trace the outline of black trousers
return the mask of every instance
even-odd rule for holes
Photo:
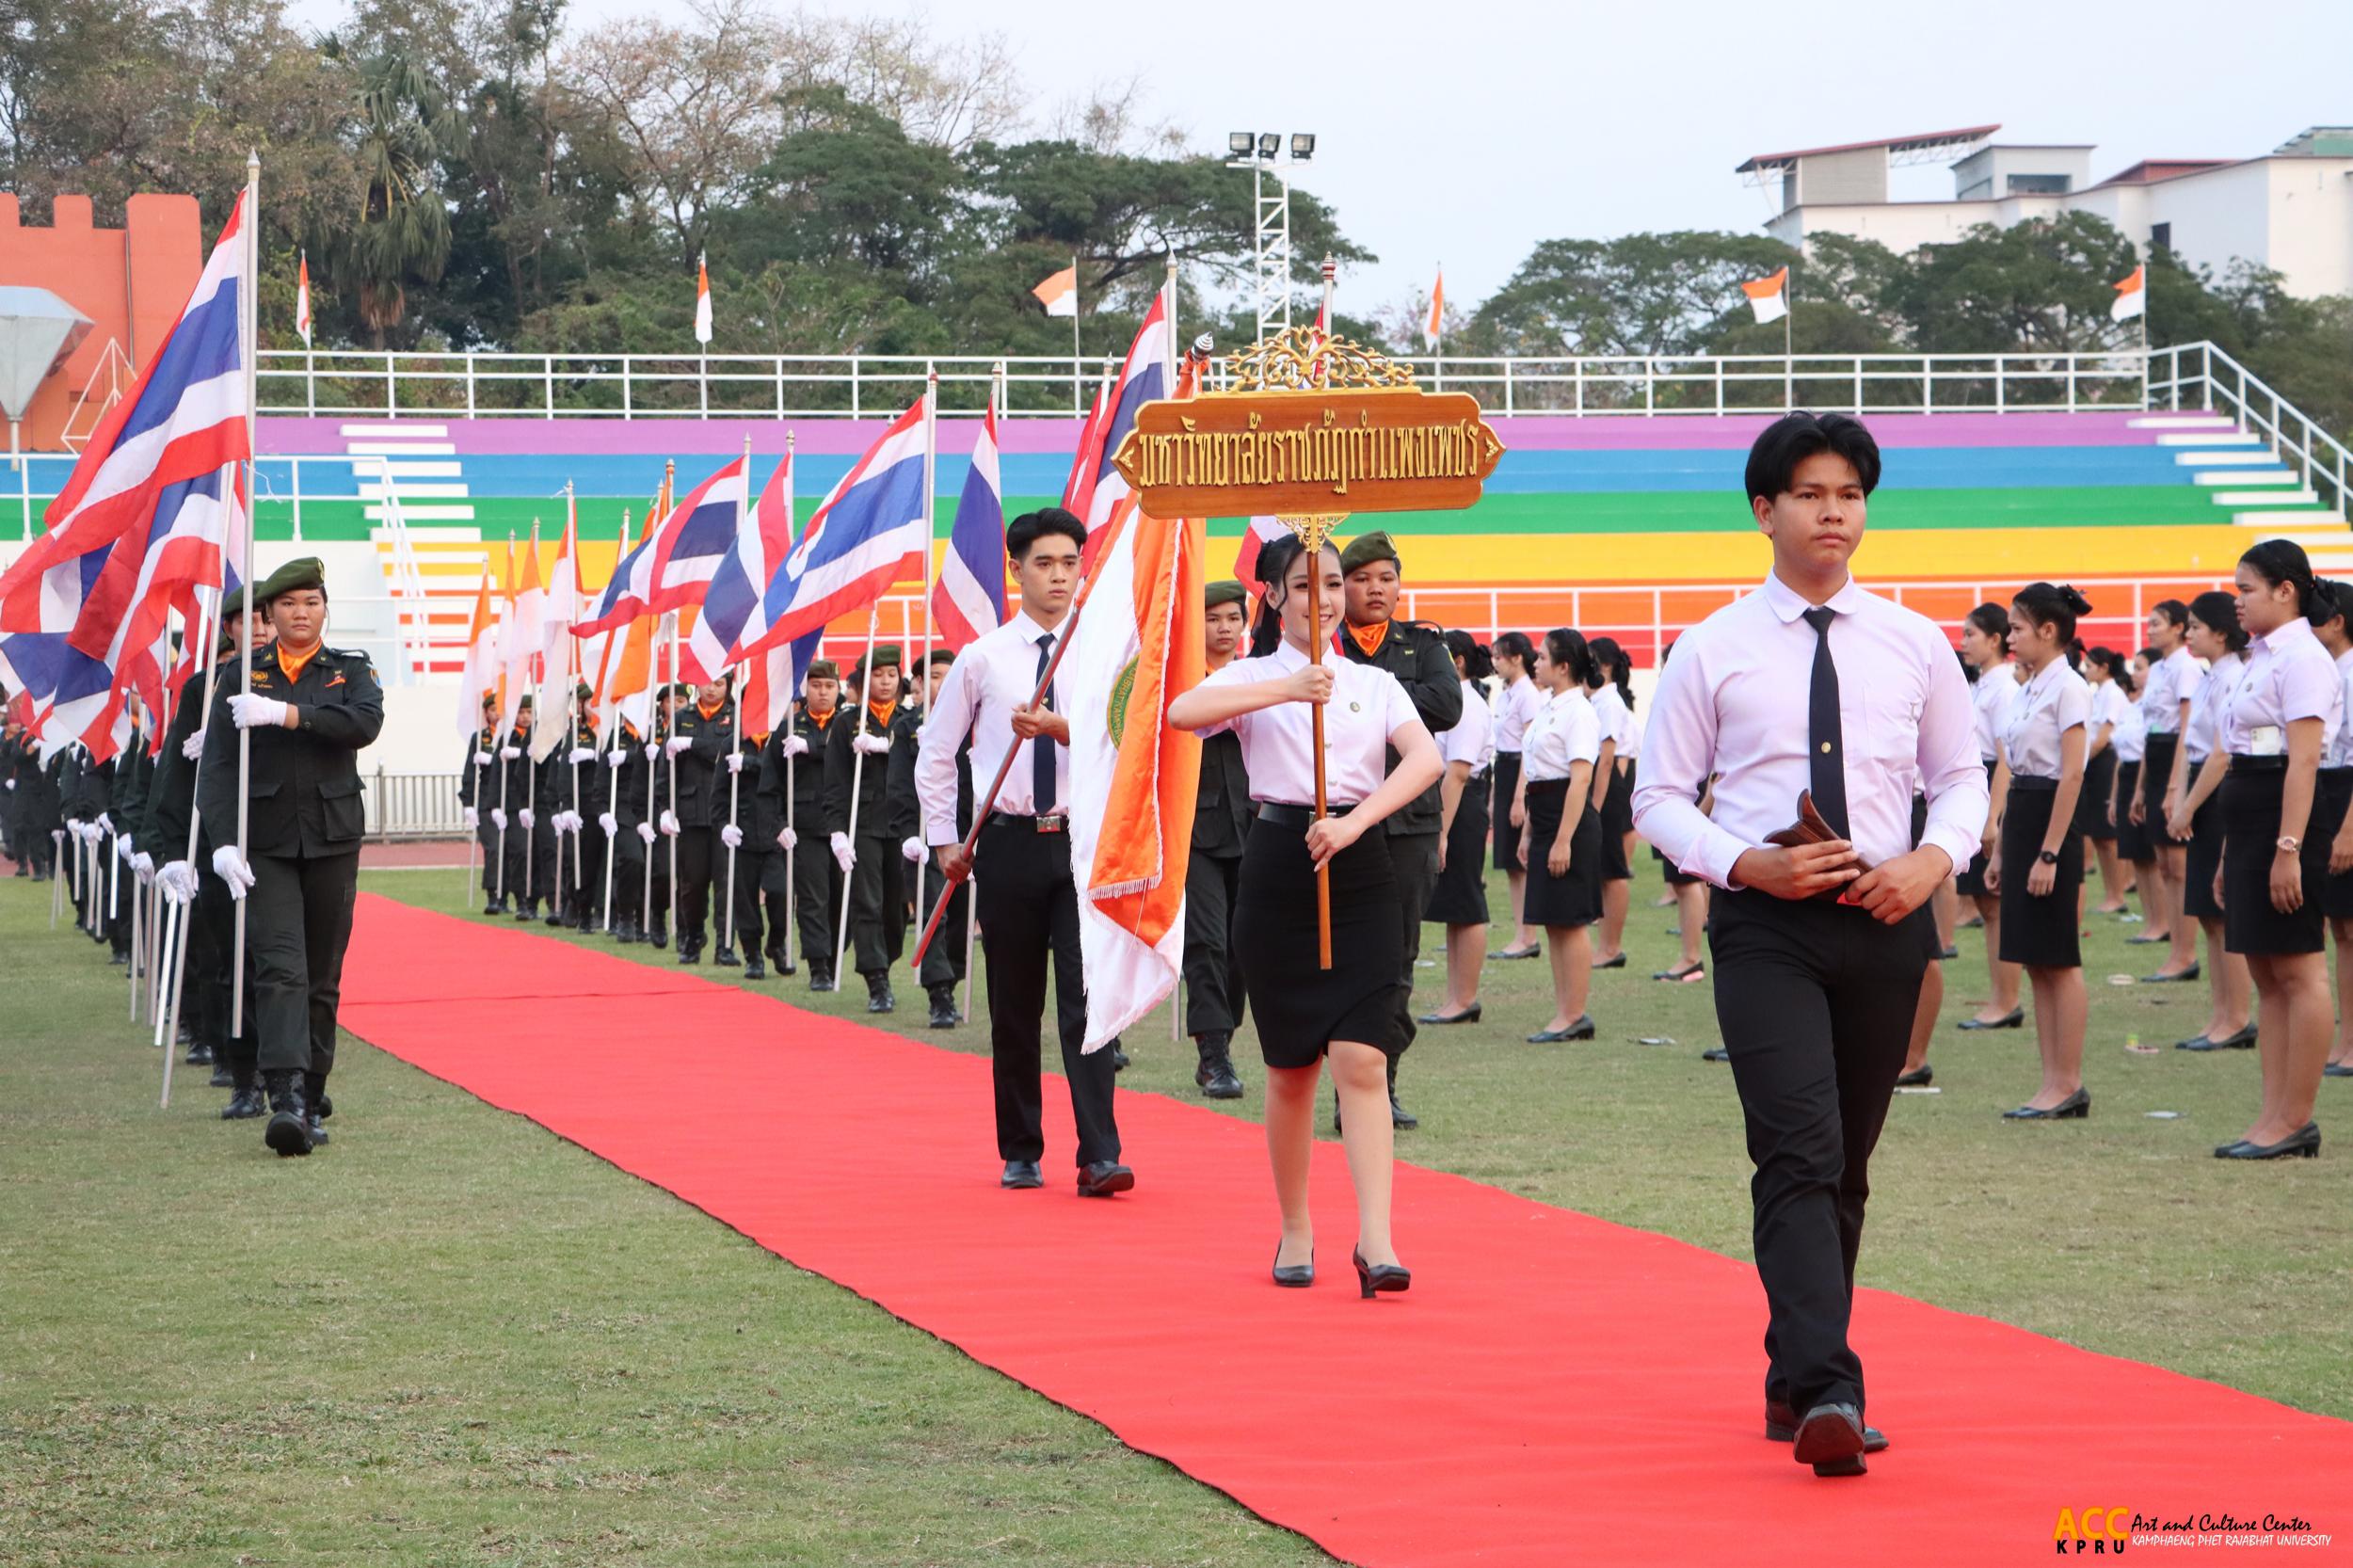
[[[258,1069],[258,1037],[252,1017],[259,993],[254,944],[248,939],[246,956],[247,1019],[242,1032],[232,1032],[231,969],[233,952],[234,901],[224,882],[208,872],[200,876],[196,900],[185,915],[188,930],[181,1016],[190,1025],[195,1040],[209,1047],[228,1064],[240,1087],[253,1086]],[[209,864],[209,855],[200,850],[203,864]]]
[[[1089,1056],[1082,1051],[1085,1031],[1085,996],[1075,890],[1066,833],[1041,834],[1019,820],[984,826],[975,850],[974,875],[985,949],[999,1158],[1011,1161],[1042,1160],[1042,1024],[1048,957],[1052,958],[1058,1032],[1078,1137],[1076,1163],[1080,1166],[1119,1159],[1120,1145],[1113,1110],[1114,1072],[1110,1046]]]
[[[968,958],[966,941],[970,886],[969,881],[958,884],[929,946],[925,951],[919,979],[926,989],[961,983],[966,974]],[[926,921],[940,902],[946,879],[935,864],[927,863],[922,876],[922,898],[928,902],[920,913]]]
[[[726,851],[715,827],[686,825],[676,838],[677,858],[678,944],[680,952],[700,951],[706,944],[706,921],[716,927],[716,901],[712,897],[714,873],[724,874]],[[668,848],[659,834],[653,851],[666,858]]]
[[[666,840],[658,833],[651,847],[627,829],[616,842],[614,920],[616,931],[624,921],[644,924],[644,929],[667,931],[670,909],[669,851]],[[649,922],[646,917],[648,875],[652,878]]]
[[[850,878],[850,935],[856,971],[863,976],[886,975],[904,952],[905,941],[907,887],[906,867],[899,838],[872,837],[861,833],[856,840],[856,856]],[[824,949],[831,955],[834,936],[829,933]]]
[[[1766,1395],[1801,1412],[1825,1400],[1864,1404],[1863,1369],[1848,1340],[1855,1266],[1868,1193],[1868,1164],[1905,1058],[1923,972],[1932,945],[1920,928],[1933,917],[1925,904],[1899,926],[1888,927],[1859,909],[1818,901],[1788,902],[1755,891],[1720,892],[1711,904],[1710,936],[1717,1016],[1743,1109],[1752,1176],[1753,1250],[1769,1305]]]
[[[823,836],[813,840],[798,844],[792,854],[794,918],[803,960],[814,970],[831,971],[843,894],[842,876]]]
[[[1186,1028],[1196,1040],[1212,1035],[1230,1035],[1240,1028],[1245,1004],[1238,948],[1234,936],[1241,859],[1196,853],[1190,858],[1186,888],[1186,934],[1183,959]]]
[[[735,851],[733,920],[730,934],[734,945],[746,959],[772,947],[778,952],[777,963],[781,967],[781,944],[786,923],[787,880],[783,854],[773,848],[756,852],[748,836],[743,847]],[[728,873],[723,845],[717,873],[723,883]]]
[[[535,810],[535,827],[525,830],[510,810],[509,825],[504,834],[505,892],[520,909],[528,902],[552,901],[554,885],[554,832],[543,816]]]
[[[1403,946],[1397,1006],[1400,1043],[1389,1059],[1392,1075],[1398,1061],[1413,1044],[1417,1032],[1411,999],[1421,945],[1424,911],[1438,876],[1438,832],[1425,833],[1391,835],[1388,840],[1399,896]]]
[[[591,917],[600,916],[604,838],[591,822],[587,833],[559,835],[554,869],[557,911],[575,923],[586,924]]]
[[[481,852],[482,889],[488,899],[496,897],[503,885],[502,835],[490,819],[488,807],[480,808],[475,835]],[[510,817],[509,836],[514,831]]]
[[[324,1077],[333,1068],[341,970],[351,930],[360,859],[357,849],[320,857],[255,856],[251,862],[257,884],[248,893],[248,946],[255,966],[253,1011],[262,1071],[297,1070]]]

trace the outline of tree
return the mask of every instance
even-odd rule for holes
[[[1929,247],[1892,283],[1894,300],[1914,345],[1944,353],[2086,352],[2137,343],[2137,328],[2120,328],[2109,319],[2113,280],[2125,277],[2140,261],[2129,241],[2105,221],[2089,214],[2069,213],[2053,219],[2033,219],[2002,229],[1981,224],[1954,243]]]
[[[451,247],[447,212],[436,182],[437,163],[456,124],[438,88],[405,56],[386,53],[355,63],[353,73],[358,123],[355,155],[362,190],[359,216],[346,232],[338,275],[356,291],[359,316],[379,348],[406,313],[408,285],[413,280],[431,281],[440,276]]]
[[[1498,292],[1482,304],[1473,319],[1474,333],[1495,352],[1545,357],[1585,355],[1635,358],[1701,353],[1723,322],[1727,307],[1742,300],[1738,283],[1767,276],[1796,259],[1787,248],[1769,238],[1706,232],[1634,234],[1612,240],[1561,239],[1542,242]]]

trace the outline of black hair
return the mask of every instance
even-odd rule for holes
[[[1289,570],[1305,550],[1305,544],[1297,535],[1287,533],[1263,543],[1255,562],[1256,574],[1264,590],[1260,597],[1258,620],[1252,630],[1251,656],[1266,657],[1281,644],[1281,612],[1287,597],[1287,583]],[[1338,550],[1327,540],[1323,550],[1337,558]]]
[[[2353,613],[2349,613],[2348,606],[2353,606],[2353,587],[2341,581],[2315,577],[2313,584],[2313,599],[2307,608],[2308,618],[2315,628],[2325,627],[2330,619],[2345,618],[2353,626]]]
[[[1800,410],[1785,415],[1766,427],[1752,445],[1745,470],[1746,493],[1751,500],[1775,497],[1790,489],[1796,469],[1808,458],[1828,452],[1843,458],[1853,467],[1866,496],[1877,488],[1882,467],[1877,441],[1858,419],[1838,413],[1819,414]]]
[[[2089,614],[2092,608],[2089,600],[2070,584],[2056,584],[2046,582],[2036,582],[2022,589],[2013,597],[2012,604],[2025,615],[2031,626],[2053,626],[2062,648],[2072,654],[2076,621],[2079,616]]]
[[[2217,590],[2211,590],[2196,596],[2187,607],[2186,616],[2193,617],[2222,637],[2228,651],[2234,653],[2243,650],[2249,644],[2249,636],[2239,621],[2237,600],[2233,594]]]
[[[2295,587],[2297,610],[2314,625],[2322,624],[2333,611],[2333,596],[2324,610],[2307,553],[2301,546],[2283,537],[2262,540],[2242,554],[2239,564],[2252,568],[2265,583],[2274,586],[2285,584]]]
[[[2130,658],[2115,649],[2103,646],[2095,646],[2089,649],[2086,656],[2089,662],[2107,671],[2111,679],[2127,696],[2135,695],[2137,686],[2132,675]]]
[[[932,650],[925,662],[926,668],[946,664],[952,664],[957,656],[954,650],[947,648],[938,648]]]
[[[1495,672],[1490,648],[1478,643],[1472,633],[1460,630],[1449,630],[1443,634],[1450,655],[1463,662],[1465,679],[1476,684],[1483,681]]]
[[[2004,606],[1992,601],[1985,601],[1973,608],[1964,618],[1964,624],[1975,627],[1982,633],[2001,642],[2006,640],[2009,629],[2008,614]]]
[[[1593,684],[1594,663],[1589,645],[1581,633],[1571,628],[1560,627],[1545,633],[1545,649],[1547,659],[1566,671],[1580,688]]]
[[[1020,563],[1039,537],[1050,535],[1064,535],[1083,549],[1087,536],[1086,525],[1071,512],[1060,507],[1047,507],[1017,516],[1006,528],[1006,548],[1008,558]]]
[[[1977,666],[1963,653],[1956,648],[1955,655],[1961,665],[1965,681],[1973,687],[1981,679],[1981,673]]]
[[[1597,689],[1603,679],[1615,683],[1625,708],[1630,712],[1635,708],[1635,695],[1630,683],[1630,663],[1621,646],[1612,638],[1603,636],[1592,639],[1589,648],[1596,667],[1595,677],[1589,683]]]
[[[1511,631],[1498,635],[1492,645],[1491,653],[1493,657],[1510,656],[1519,661],[1524,672],[1532,661],[1534,647],[1529,637],[1522,632]]]
[[[2177,629],[2185,627],[2189,614],[2189,606],[2178,599],[2167,599],[2151,605],[2151,612]],[[2151,655],[2155,656],[2153,648]]]

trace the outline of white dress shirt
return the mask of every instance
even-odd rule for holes
[[[1529,722],[1523,755],[1523,777],[1529,783],[1567,780],[1573,761],[1596,765],[1603,738],[1597,714],[1583,690],[1574,685],[1559,693],[1546,696]]]
[[[2112,678],[2091,687],[2092,705],[2089,722],[2090,739],[2096,740],[2105,725],[2112,729],[2109,738],[2111,748],[2114,743],[2113,728],[2134,705]]]
[[[1799,793],[1810,788],[1809,693],[1817,634],[1801,616],[1809,606],[1795,591],[1769,575],[1760,589],[1718,611],[1683,636],[1652,700],[1655,713],[1646,759],[1633,800],[1637,831],[1681,869],[1726,888],[1738,857],[1796,819]],[[1850,579],[1827,603],[1837,613],[1828,636],[1838,677],[1849,838],[1865,862],[1878,866],[1912,851],[1912,795],[1925,792],[1929,813],[1921,843],[1944,848],[1958,868],[1977,851],[1989,805],[1988,780],[1976,746],[1969,688],[1943,631],[1924,616],[1866,592]],[[1712,819],[1695,807],[1712,774],[1716,778]]]
[[[2061,658],[2054,658],[2023,688],[2009,705],[2004,722],[2002,755],[2014,776],[2058,779],[2062,769],[2061,743],[2067,730],[2089,726],[2092,706],[2091,689],[2084,678]]]
[[[2180,702],[2193,698],[2202,680],[2201,667],[2185,645],[2177,648],[2151,668],[2141,697],[2142,710],[2147,721],[2147,732],[2152,735],[2175,735],[2180,729]]]
[[[2137,702],[2130,698],[2122,698],[2122,704],[2114,721],[2111,742],[2120,764],[2141,762],[2145,758],[2146,716]],[[2112,681],[2107,689],[2116,689]]]
[[[1996,756],[1997,744],[2003,732],[2009,709],[2019,693],[2018,666],[2007,660],[1982,671],[1970,689],[1974,733],[1981,762],[1990,764]]]
[[[2331,768],[2353,767],[2353,722],[2341,721],[2333,740],[2324,750],[2322,766]],[[2336,658],[2335,664],[2345,696],[2345,716],[2353,720],[2353,648]]]
[[[1497,749],[1493,743],[1495,718],[1481,692],[1471,681],[1462,681],[1463,715],[1456,725],[1436,737],[1443,763],[1449,765],[1457,761],[1468,762],[1475,775],[1490,768]]]
[[[2183,750],[2192,770],[2211,754],[2219,741],[2219,711],[2227,707],[2245,670],[2245,662],[2241,654],[2228,653],[2205,670],[2191,694],[2188,724],[2182,736]]]
[[[1360,804],[1375,792],[1386,778],[1387,748],[1394,735],[1421,721],[1403,687],[1386,668],[1329,657],[1323,663],[1335,677],[1333,695],[1324,708],[1326,800],[1333,807]],[[1253,801],[1312,805],[1314,798],[1312,708],[1307,702],[1285,701],[1199,730],[1202,737],[1231,730],[1240,737]],[[1236,660],[1208,676],[1202,687],[1251,683],[1286,679],[1308,664],[1306,656],[1285,642],[1267,657]]]
[[[1641,744],[1641,728],[1636,722],[1632,712],[1613,683],[1607,683],[1591,693],[1591,700],[1602,725],[1604,737],[1616,743],[1616,758],[1623,760],[1639,758]]]
[[[957,829],[957,756],[968,734],[971,742],[970,767],[976,785],[984,790],[1012,748],[1021,745],[990,809],[1022,817],[1037,814],[1029,744],[1018,743],[1012,729],[1012,712],[1028,705],[1037,686],[1039,655],[1036,640],[1048,631],[1023,612],[981,636],[955,657],[921,730],[914,777],[927,844],[958,844],[964,836]],[[1071,801],[1067,746],[1055,745],[1055,814],[1065,813]]]
[[[2306,619],[2298,616],[2252,642],[2245,657],[2245,668],[2230,701],[2217,715],[2221,747],[2235,756],[2286,756],[2286,725],[2295,720],[2316,718],[2322,721],[2322,752],[2325,757],[2342,728],[2344,712],[2344,679]]]
[[[1519,680],[1504,687],[1494,708],[1496,749],[1500,752],[1517,753],[1523,749],[1523,738],[1527,726],[1542,704],[1544,696],[1531,679],[1522,676]]]

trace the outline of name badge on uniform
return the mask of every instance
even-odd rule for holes
[[[2251,728],[2249,735],[2249,754],[2258,757],[2272,757],[2284,755],[2284,731],[2281,726],[2259,726]]]

